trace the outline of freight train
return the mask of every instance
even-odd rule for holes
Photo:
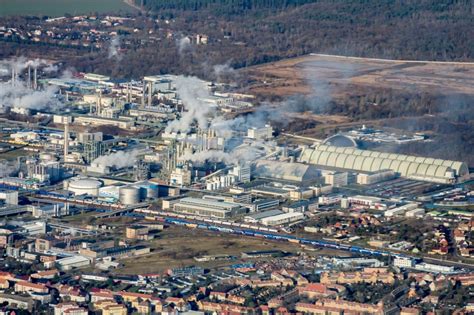
[[[299,244],[310,245],[316,247],[342,250],[364,255],[381,256],[388,256],[392,254],[385,251],[368,249],[356,246],[336,243],[334,242],[301,238],[295,236],[282,234],[276,234],[271,232],[233,227],[223,227],[203,222],[196,225],[196,224],[187,220],[179,218],[161,217],[157,217],[157,220],[162,221],[166,223],[171,224],[189,227],[191,226],[212,231],[256,237],[280,241],[286,241]]]

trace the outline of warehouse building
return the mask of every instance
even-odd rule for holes
[[[294,212],[292,213],[284,213],[271,216],[260,219],[260,223],[267,226],[274,226],[292,223],[304,219],[304,214],[300,212]]]
[[[320,173],[314,166],[306,164],[264,160],[260,160],[255,163],[255,173],[257,177],[264,178],[275,179],[292,182],[299,183],[314,181],[320,177]]]
[[[222,218],[227,218],[242,214],[247,210],[240,205],[241,204],[220,201],[188,197],[186,198],[180,199],[178,203],[175,203],[173,207],[174,211],[184,213],[196,215],[213,217]]]
[[[316,165],[323,168],[348,170],[362,172],[375,172],[383,170],[391,170],[403,177],[419,180],[440,183],[452,183],[458,181],[462,181],[468,178],[469,172],[467,164],[463,162],[413,156],[357,149],[352,147],[340,147],[324,145],[319,145],[314,148],[305,148],[302,152],[300,158],[300,162]]]

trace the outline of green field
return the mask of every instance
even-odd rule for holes
[[[129,12],[133,9],[122,0],[0,0],[0,16],[30,15],[43,16],[49,16],[53,17],[62,16],[66,13],[73,15],[93,13],[125,12]]]

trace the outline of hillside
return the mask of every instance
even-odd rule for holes
[[[296,56],[313,52],[371,57],[402,59],[455,60],[470,60],[474,58],[474,47],[471,43],[474,33],[473,1],[421,0],[361,0],[338,1],[326,0],[147,0],[144,5],[158,16],[164,17],[184,18],[189,26],[205,33],[224,33],[252,48],[248,57],[233,55],[237,66],[245,66],[291,56]]]

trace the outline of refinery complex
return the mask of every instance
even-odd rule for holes
[[[246,94],[227,83],[205,81],[195,77],[176,75],[150,75],[136,80],[120,79],[94,73],[83,73],[62,69],[60,63],[46,60],[11,59],[2,61],[3,75],[0,80],[0,242],[3,255],[0,268],[0,303],[7,302],[34,313],[40,306],[54,305],[54,314],[86,314],[95,310],[107,314],[350,314],[408,314],[422,305],[436,306],[433,293],[452,284],[468,286],[473,284],[472,263],[474,258],[472,181],[467,162],[389,152],[372,144],[404,145],[429,141],[429,136],[417,133],[400,134],[357,124],[322,139],[285,131],[286,114],[281,103],[260,103],[254,94]],[[368,298],[355,303],[352,291],[353,285],[386,286],[378,303]],[[21,278],[15,274],[23,263],[36,272]],[[209,246],[202,250],[193,249],[194,242]],[[174,241],[173,237],[186,237],[186,241]]]

